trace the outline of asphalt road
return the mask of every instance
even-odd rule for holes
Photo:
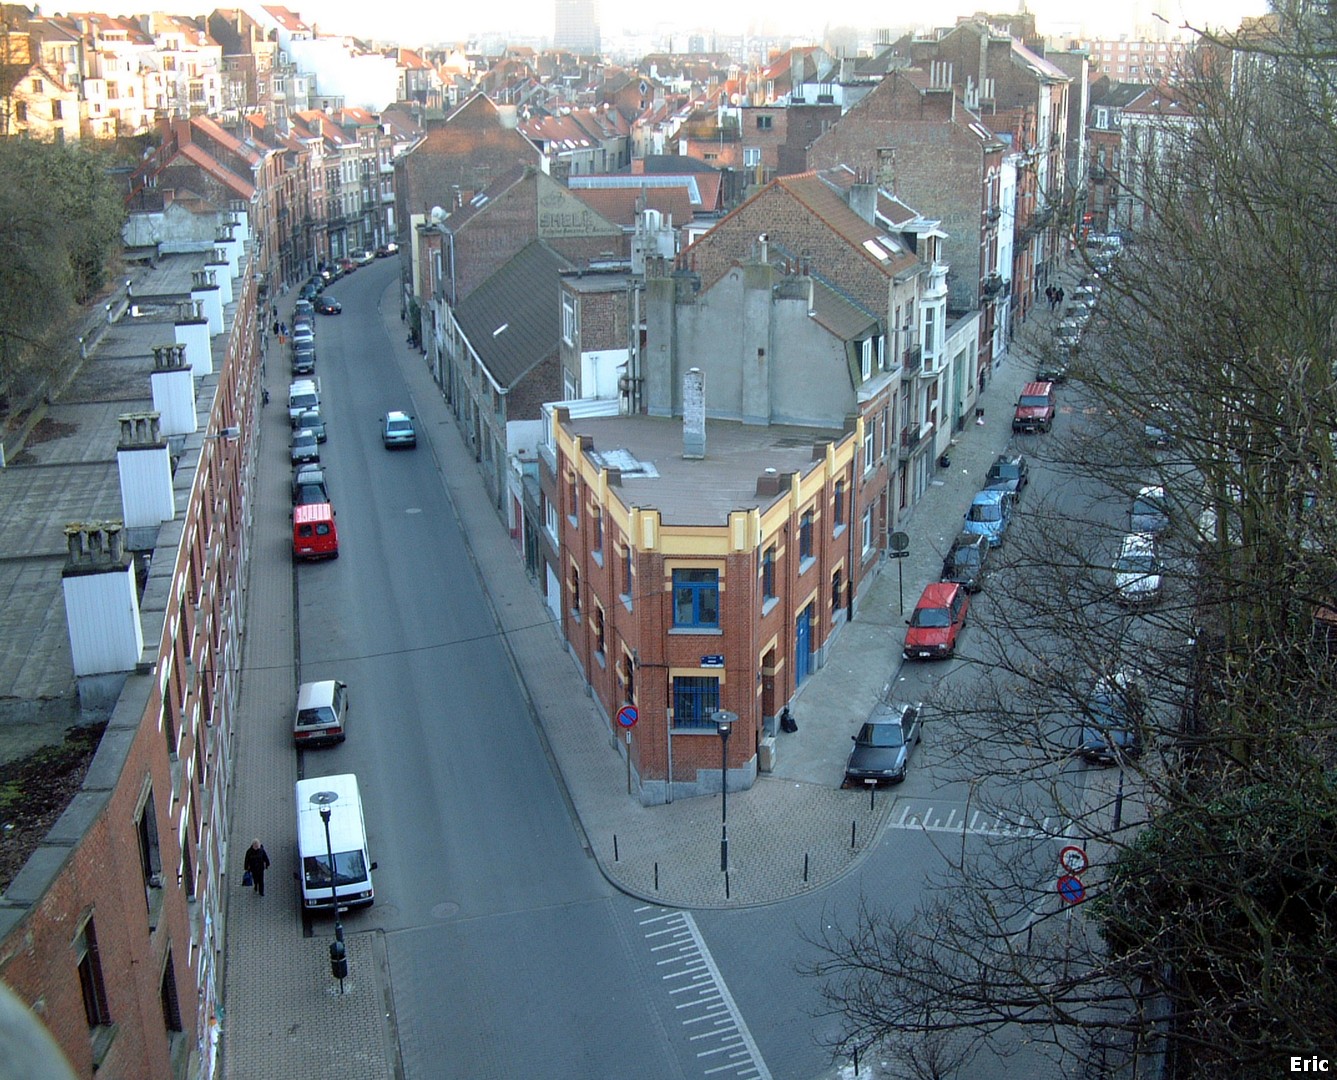
[[[818,984],[798,972],[823,928],[848,924],[862,900],[899,913],[910,913],[953,850],[975,852],[1053,832],[1054,801],[1041,783],[1019,797],[999,787],[984,803],[929,724],[883,841],[856,873],[815,894],[768,908],[688,914],[645,905],[613,891],[587,855],[499,640],[437,468],[431,443],[455,432],[420,424],[417,450],[389,452],[380,445],[379,418],[389,408],[414,411],[376,307],[398,264],[384,259],[331,286],[345,314],[317,319],[319,374],[329,437],[321,450],[340,527],[341,558],[296,568],[302,679],[341,677],[350,687],[351,713],[346,744],[302,754],[302,776],[356,772],[363,792],[378,897],[373,908],[347,916],[348,933],[384,933],[401,1063],[407,1078],[768,1077],[808,1080],[828,1073],[839,1020],[823,1013]],[[925,699],[943,686],[967,695],[982,669],[984,634],[970,627],[956,662],[906,665],[895,681],[897,697]],[[1036,460],[1022,512],[1044,495],[1087,509],[1100,494],[1072,486]],[[974,1071],[979,1076],[1037,1075],[1025,1056]],[[1035,816],[1030,822],[983,814],[981,807],[1010,799]],[[976,622],[987,618],[997,585],[979,597]],[[1067,778],[1079,796],[1087,780],[1084,770]],[[1048,435],[1018,440],[1033,455]],[[310,932],[328,936],[332,924],[317,919]]]

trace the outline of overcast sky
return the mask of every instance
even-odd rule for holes
[[[817,5],[808,0],[734,0],[727,4],[697,0],[681,0],[663,5],[631,0],[601,0],[601,25],[606,37],[621,30],[650,31],[663,27],[665,13],[674,15],[675,30],[714,29],[727,33],[766,28],[773,32],[820,36],[823,24],[873,28],[925,27],[953,23],[952,7],[938,7],[925,23],[926,5],[920,0],[837,0]],[[499,0],[478,4],[426,4],[418,0],[287,0],[290,8],[325,31],[401,41],[405,45],[460,39],[483,30],[510,31],[535,36],[551,36],[554,21],[552,0]],[[1084,32],[1100,36],[1134,35],[1141,26],[1152,25],[1151,12],[1159,9],[1171,24],[1235,28],[1241,16],[1261,14],[1267,9],[1266,0],[1025,0],[1026,7],[1036,15],[1041,32],[1066,35]],[[1016,10],[1017,0],[994,3],[963,3],[959,12]]]

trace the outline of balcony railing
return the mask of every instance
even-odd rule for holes
[[[915,425],[911,425],[902,430],[900,437],[900,457],[905,458],[910,457],[928,443],[933,436],[934,430],[932,423],[924,422]]]
[[[903,367],[905,375],[912,375],[922,367],[923,359],[922,345],[914,345],[903,352]]]
[[[1001,207],[996,204],[989,207],[986,214],[987,220],[992,223],[998,221],[1001,217]]]
[[[1000,275],[996,273],[992,273],[984,278],[981,284],[981,295],[984,300],[991,300],[1000,294],[1003,290],[1005,284]]]

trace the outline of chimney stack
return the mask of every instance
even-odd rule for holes
[[[700,368],[693,367],[684,375],[683,390],[683,458],[689,460],[697,460],[704,459],[706,452],[706,415],[704,395],[704,376]]]
[[[175,516],[170,454],[167,444],[160,431],[160,415],[156,412],[123,414],[119,417],[120,433],[117,456],[124,519],[122,524],[127,528],[156,527]]]
[[[75,523],[65,526],[68,553],[62,579],[68,629],[75,675],[79,677],[133,671],[139,662],[144,646],[133,561],[125,553],[121,521],[94,523]]]

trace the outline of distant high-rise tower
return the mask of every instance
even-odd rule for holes
[[[554,47],[569,50],[582,55],[598,55],[600,51],[600,35],[598,21],[597,0],[555,0],[555,22]]]

